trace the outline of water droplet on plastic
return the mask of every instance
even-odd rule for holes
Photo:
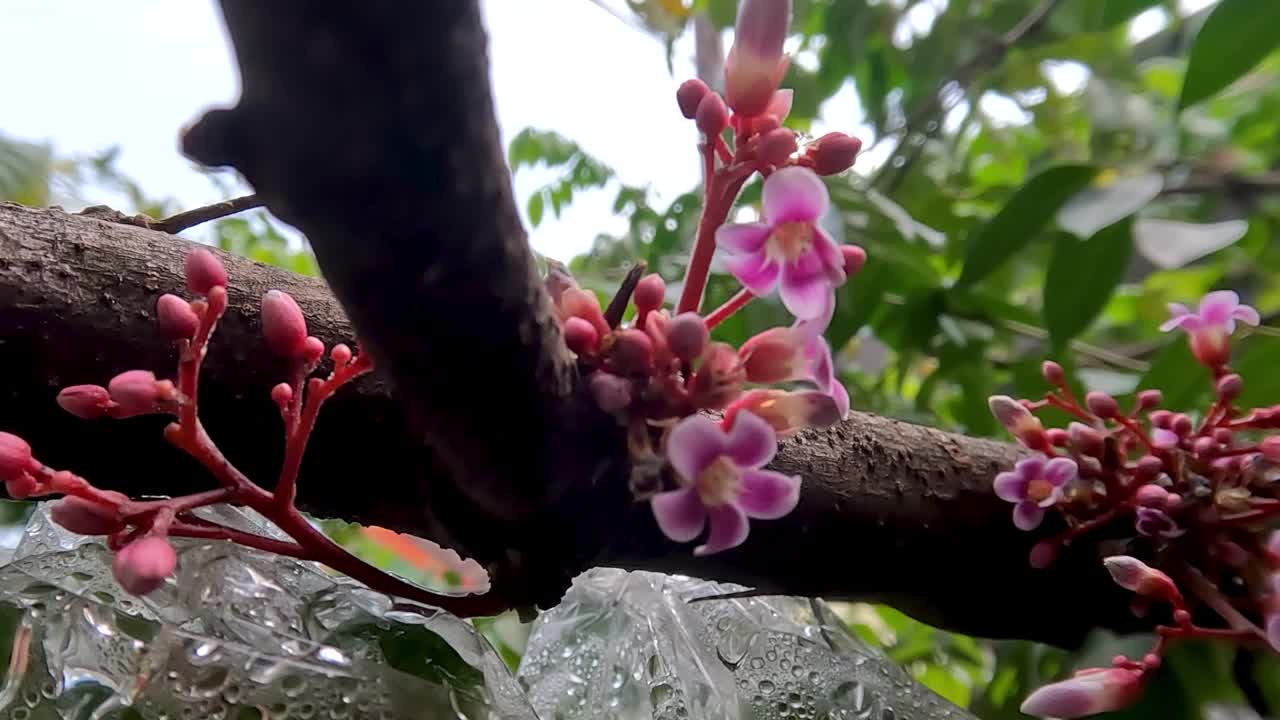
[[[759,689],[762,694],[767,695],[772,694],[775,689],[775,684],[768,680],[761,680],[758,684]]]

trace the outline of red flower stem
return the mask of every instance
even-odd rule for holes
[[[308,552],[304,547],[296,543],[269,538],[214,524],[198,524],[176,519],[169,527],[169,536],[230,541],[248,547],[286,556],[302,559],[308,559]]]
[[[1149,453],[1154,453],[1157,451],[1150,438],[1143,427],[1128,417],[1116,417],[1115,421],[1127,430],[1143,443]]]
[[[232,500],[237,492],[228,486],[175,498],[146,501],[138,501],[130,500],[120,506],[120,513],[123,517],[128,518],[167,509],[176,515],[196,508]]]
[[[733,154],[722,136],[718,135],[715,139],[715,150],[721,162],[728,164],[733,158]]]
[[[715,247],[715,232],[726,220],[741,186],[750,175],[749,171],[744,175],[739,172],[730,172],[727,167],[724,171],[713,174],[708,182],[707,198],[699,224],[696,238],[675,314],[699,310],[709,274],[709,270]]]
[[[1252,445],[1235,448],[1231,448],[1222,450],[1216,453],[1216,457],[1226,457],[1242,455],[1260,452],[1261,448],[1257,445]]]
[[[726,302],[706,316],[705,322],[708,329],[713,329],[722,322],[730,317],[756,297],[746,288],[742,288]]]
[[[1224,516],[1219,519],[1218,523],[1223,526],[1246,525],[1275,516],[1280,515],[1280,504],[1275,505],[1269,504],[1267,505],[1238,513]]]
[[[209,292],[206,298],[204,311],[201,315],[196,335],[180,352],[179,373],[179,390],[182,396],[179,412],[179,424],[190,437],[196,435],[199,371],[207,351],[208,341],[227,305],[227,292],[225,286],[214,286]]]
[[[327,380],[314,379],[309,382],[305,400],[299,396],[297,403],[302,405],[302,411],[296,426],[287,439],[285,459],[274,494],[276,504],[281,507],[292,507],[296,494],[297,477],[310,435],[314,427],[321,407],[339,388],[372,369],[372,356],[362,352],[347,364],[336,368]]]
[[[1056,544],[1066,546],[1077,537],[1104,525],[1132,510],[1132,506],[1126,502],[1121,502],[1093,518],[1089,519],[1069,528],[1053,539]]]
[[[1045,401],[1050,405],[1058,408],[1090,424],[1094,421],[1093,417],[1081,409],[1070,395],[1070,391],[1064,388],[1064,392],[1067,393],[1068,400],[1064,400],[1056,395],[1052,394],[1046,395]]]

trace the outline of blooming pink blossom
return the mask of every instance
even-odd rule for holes
[[[1020,710],[1029,715],[1068,719],[1121,709],[1133,703],[1141,693],[1143,674],[1141,669],[1115,667],[1111,668],[1092,668],[1079,671],[1071,678],[1039,688],[1025,699]]]
[[[810,383],[833,400],[841,419],[847,417],[850,407],[850,400],[847,390],[836,376],[831,348],[822,334],[832,311],[829,306],[825,317],[810,321],[800,320],[788,328],[775,328],[762,332],[744,342],[739,352],[748,381],[769,384],[792,381],[802,381]]]
[[[764,183],[762,194],[763,221],[723,225],[716,233],[717,245],[733,254],[725,261],[731,273],[755,295],[766,295],[778,287],[784,306],[801,320],[814,319],[822,315],[833,300],[833,288],[845,283],[844,259],[839,246],[817,223],[830,206],[827,188],[813,171],[800,167],[787,167],[774,172]]]
[[[697,415],[687,417],[673,428],[667,440],[667,456],[680,481],[681,488],[656,494],[650,502],[658,525],[666,536],[677,542],[688,542],[698,536],[709,522],[710,530],[705,543],[694,549],[696,556],[714,553],[739,546],[748,536],[748,518],[775,519],[788,514],[798,503],[800,479],[762,469],[773,457],[777,448],[776,434],[767,422],[748,412],[739,412],[728,433],[708,417]]]
[[[1172,317],[1159,328],[1165,332],[1180,328],[1189,334],[1192,352],[1203,363],[1212,367],[1219,367],[1227,362],[1229,355],[1229,336],[1234,332],[1236,320],[1249,325],[1257,325],[1261,321],[1258,312],[1254,307],[1241,304],[1237,292],[1227,290],[1207,293],[1200,302],[1197,312],[1193,312],[1182,304],[1172,303],[1167,306]]]
[[[1035,529],[1042,522],[1046,508],[1051,507],[1061,498],[1064,486],[1076,477],[1078,469],[1074,460],[1062,457],[1048,459],[1042,456],[1032,456],[1019,461],[1012,472],[1003,472],[997,475],[994,481],[994,491],[1001,499],[1014,503],[1013,520],[1016,527],[1023,530]]]

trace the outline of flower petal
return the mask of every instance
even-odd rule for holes
[[[656,494],[651,499],[651,507],[658,525],[665,536],[676,542],[689,542],[700,534],[706,522],[707,512],[695,488],[683,488]]]
[[[1043,474],[1045,464],[1047,460],[1043,455],[1036,455],[1022,459],[1015,465],[1014,472],[1020,475],[1028,482],[1037,478]]]
[[[828,210],[829,198],[827,188],[817,174],[806,168],[794,166],[779,169],[767,178],[762,189],[762,206],[765,221],[774,226],[786,222],[814,222]]]
[[[760,251],[772,231],[772,226],[759,222],[736,224],[727,224],[720,227],[716,232],[715,236],[717,246],[727,251],[737,253],[754,253]]]
[[[731,503],[708,509],[710,529],[706,543],[694,548],[694,555],[699,556],[712,554],[738,546],[747,538],[749,530],[747,517],[739,507]]]
[[[813,252],[823,265],[826,275],[834,287],[842,285],[847,279],[844,268],[844,258],[841,252],[839,244],[819,226],[813,225]]]
[[[1061,487],[1053,487],[1049,494],[1038,502],[1036,504],[1042,508],[1047,508],[1053,506],[1061,499],[1063,492]]]
[[[1200,302],[1198,315],[1203,323],[1207,325],[1226,325],[1231,317],[1231,313],[1239,304],[1239,296],[1235,291],[1224,290],[1207,293]]]
[[[1180,328],[1188,332],[1192,332],[1201,328],[1204,324],[1198,316],[1193,314],[1182,314],[1173,316],[1159,326],[1160,332],[1168,332],[1176,328]]]
[[[725,453],[740,467],[753,469],[762,467],[772,459],[777,449],[776,432],[764,419],[748,411],[738,413],[728,434]]]
[[[790,513],[797,505],[799,496],[800,478],[765,470],[748,470],[743,472],[741,479],[742,487],[738,500],[739,507],[745,512],[748,517],[760,519],[778,519]]]
[[[725,434],[714,421],[704,415],[692,415],[679,422],[671,431],[668,437],[666,450],[667,456],[677,473],[686,484],[692,484],[707,466],[720,455],[724,454],[727,442]]]
[[[1078,469],[1076,462],[1070,458],[1058,457],[1048,461],[1041,476],[1056,488],[1060,488],[1072,480],[1077,475]]]
[[[777,286],[780,269],[778,263],[762,252],[728,257],[724,260],[726,268],[749,290],[757,296],[767,295]]]
[[[1000,472],[993,481],[993,490],[999,498],[1008,502],[1019,503],[1025,499],[1029,480],[1016,472]]]
[[[821,317],[827,308],[828,298],[834,293],[829,280],[823,275],[807,274],[789,262],[781,271],[780,294],[785,308],[800,320],[811,320]]]
[[[832,383],[830,392],[830,396],[835,403],[837,409],[841,420],[847,419],[849,414],[851,405],[849,393],[843,384],[838,381]]]
[[[772,115],[776,117],[780,124],[785,121],[792,108],[793,100],[793,91],[790,89],[780,89],[775,91],[769,102],[764,114]]]
[[[1259,324],[1261,319],[1257,310],[1251,306],[1242,304],[1238,306],[1231,311],[1231,318],[1238,320],[1248,325],[1255,326]]]
[[[1026,531],[1032,530],[1039,526],[1043,519],[1045,510],[1033,502],[1026,501],[1018,503],[1014,508],[1013,513],[1013,520],[1014,524],[1018,529]]]
[[[1266,634],[1268,642],[1276,653],[1280,653],[1280,613],[1276,613],[1269,617],[1266,622]]]

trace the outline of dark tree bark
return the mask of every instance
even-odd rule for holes
[[[702,559],[660,537],[647,505],[630,502],[622,472],[565,478],[571,490],[532,521],[504,521],[478,515],[435,450],[411,430],[382,383],[368,379],[339,393],[325,409],[303,468],[299,500],[307,511],[420,534],[479,558],[503,572],[519,575],[533,557],[543,575],[536,584],[512,581],[499,588],[513,605],[554,602],[570,576],[595,563],[651,569],[738,581],[768,591],[890,602],[920,618],[956,630],[995,637],[1020,637],[1072,644],[1093,626],[1132,627],[1124,595],[1108,581],[1092,547],[1079,547],[1049,571],[1032,571],[1025,559],[1035,536],[1012,529],[1008,505],[990,494],[990,478],[1017,458],[1015,447],[858,413],[838,428],[809,432],[783,445],[773,467],[805,478],[799,509],[782,520],[754,523],[750,540],[739,549]],[[0,205],[0,426],[28,437],[42,461],[82,473],[98,484],[136,494],[175,494],[208,488],[211,482],[197,465],[162,441],[160,419],[84,422],[63,413],[53,401],[59,387],[84,382],[104,383],[116,372],[136,367],[164,370],[175,365],[173,349],[154,331],[155,298],[182,288],[182,261],[192,244],[162,233],[48,210]],[[231,275],[231,308],[214,338],[205,374],[202,413],[212,435],[243,470],[269,485],[280,464],[280,425],[268,391],[284,370],[261,346],[256,305],[266,288],[284,289],[300,300],[312,332],[329,343],[351,340],[353,331],[341,307],[322,282],[221,253]],[[495,406],[484,436],[498,448],[520,429]],[[596,443],[576,450],[597,462],[622,463],[620,444]]]

